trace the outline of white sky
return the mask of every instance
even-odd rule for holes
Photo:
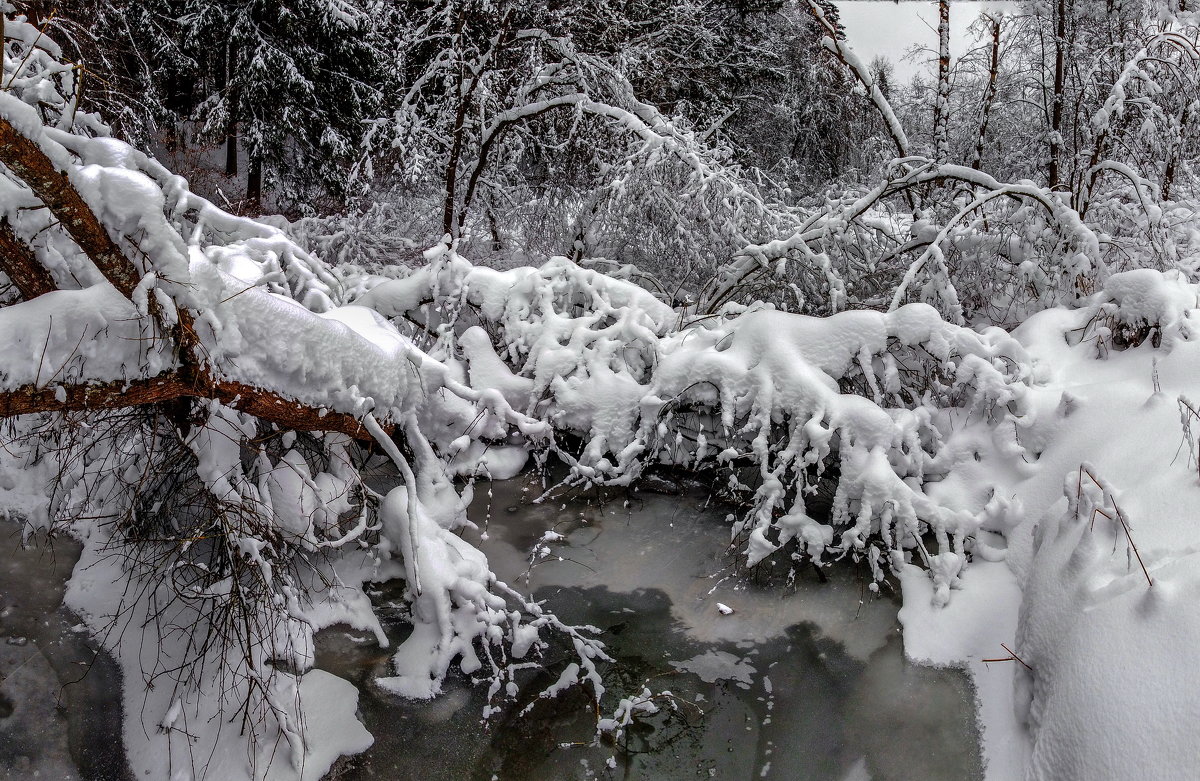
[[[937,29],[937,3],[926,0],[904,0],[898,3],[891,0],[836,0],[848,40],[865,63],[869,61],[880,54],[894,62],[896,82],[905,83],[922,68],[929,67],[932,74],[934,52],[906,59],[906,55],[913,46],[924,46],[936,52],[938,42]],[[951,8],[951,52],[953,59],[961,56],[970,46],[968,29],[983,10],[1013,13],[1023,4],[1018,0],[953,1]]]

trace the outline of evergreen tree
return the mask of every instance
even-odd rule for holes
[[[203,141],[226,144],[226,174],[245,174],[250,208],[257,208],[265,187],[278,206],[295,211],[310,211],[318,204],[327,210],[342,206],[348,193],[347,176],[361,138],[363,121],[381,111],[380,86],[386,79],[377,13],[352,0],[68,0],[60,11],[76,34],[79,57],[102,77],[87,94],[91,106],[114,118],[117,130],[144,147],[155,142],[171,147],[175,133],[186,123],[196,123]],[[246,171],[239,172],[239,158],[247,161]]]
[[[185,0],[186,14],[183,19],[188,49],[202,58],[205,94],[194,109],[194,117],[203,122],[210,137],[224,137],[228,146],[227,173],[236,172],[239,142],[248,161],[247,196],[254,203],[260,199],[264,183],[284,205],[308,209],[316,198],[333,196],[335,207],[346,195],[346,172],[353,159],[365,119],[378,114],[383,62],[371,18],[366,9],[348,0],[255,0],[243,3],[225,0]]]

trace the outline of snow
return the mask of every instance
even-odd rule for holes
[[[7,362],[0,384],[10,389],[31,383],[45,387],[53,383],[75,382],[80,377],[97,381],[112,381],[147,374],[152,375],[167,368],[170,360],[161,350],[147,346],[137,310],[131,302],[105,282],[86,289],[54,291],[35,299],[0,309],[0,338],[17,360]]]
[[[919,660],[967,666],[978,687],[989,778],[1188,778],[1199,757],[1188,728],[1200,715],[1190,693],[1200,682],[1189,662],[1200,620],[1187,596],[1200,582],[1192,553],[1200,548],[1200,533],[1189,521],[1200,490],[1176,401],[1200,380],[1190,322],[1197,310],[1196,287],[1173,273],[1140,270],[1112,276],[1089,304],[1077,309],[1053,309],[1031,317],[1013,334],[1028,350],[1037,382],[1030,389],[1028,413],[1013,429],[1025,455],[1016,467],[994,449],[983,449],[981,461],[965,460],[935,492],[992,501],[994,560],[972,562],[946,608],[928,608],[929,578],[915,570],[903,573],[905,604],[901,612],[907,654]],[[1149,333],[1142,344],[1122,349],[1111,337],[1120,325],[1157,328],[1164,335],[1156,348]],[[1020,661],[982,662],[1011,656],[1003,643]]]
[[[108,284],[14,175],[0,176],[5,216],[63,289],[0,308],[1,390],[35,386],[65,402],[68,386],[150,379],[192,360],[216,377],[272,391],[288,403],[355,416],[393,465],[401,483],[380,496],[362,478],[358,449],[342,434],[297,438],[211,399],[196,403],[187,422],[161,415],[15,420],[13,437],[33,444],[0,453],[4,506],[24,513],[27,532],[65,524],[86,546],[66,598],[124,671],[125,745],[138,778],[320,779],[340,756],[370,747],[352,683],[312,669],[314,632],[340,622],[388,644],[363,584],[402,577],[412,629],[377,686],[408,699],[436,698],[453,669],[487,682],[493,703],[516,690],[513,676],[558,638],[572,655],[542,698],[584,683],[599,712],[607,656],[594,628],[570,626],[496,577],[485,555],[461,536],[476,480],[505,479],[554,455],[568,470],[556,489],[632,486],[654,466],[712,470],[743,505],[729,520],[729,540],[746,566],[789,554],[794,563],[866,562],[875,591],[890,572],[902,582],[905,653],[926,664],[965,667],[976,685],[988,778],[1190,778],[1199,762],[1196,649],[1200,634],[1198,409],[1187,399],[1200,382],[1200,286],[1181,268],[1114,270],[1104,260],[1111,237],[1084,218],[1092,188],[1070,199],[1028,181],[1006,183],[978,170],[908,156],[887,166],[888,182],[820,209],[790,236],[744,247],[717,286],[724,291],[796,251],[827,288],[829,317],[793,314],[766,303],[674,308],[638,284],[627,269],[610,274],[560,256],[504,271],[472,265],[450,238],[426,252],[423,267],[387,277],[329,268],[274,225],[231,215],[188,191],[187,183],[76,111],[61,91],[73,77],[50,46],[29,67],[6,60],[0,115],[47,154],[142,273],[129,300]],[[1012,331],[970,325],[946,250],[985,204],[1010,198],[1039,209],[1054,257],[1014,264],[1037,309]],[[848,285],[824,248],[839,226],[860,219],[929,243],[870,309],[845,310]],[[713,174],[688,129],[633,100],[623,109],[571,92],[495,115],[490,133],[511,120],[559,107],[597,113],[636,135],[646,154],[676,155],[699,181]],[[746,594],[679,616],[697,636],[727,639],[777,633],[787,609]],[[978,189],[939,226],[919,214],[888,220],[870,210],[897,181],[913,188],[952,182]],[[743,657],[711,651],[670,664],[708,680],[750,685],[757,670]],[[1152,244],[1167,234],[1152,184],[1122,162],[1100,161],[1086,174],[1115,173],[1131,185]],[[170,321],[176,304],[195,312],[196,353],[182,357],[153,332],[151,295]],[[909,138],[861,60],[839,39],[822,44],[848,64],[875,101],[903,155]],[[1152,41],[1123,72],[1091,124],[1102,135],[1124,111]],[[618,736],[657,696],[643,687],[597,726]],[[647,583],[632,574],[622,586],[696,589],[696,578],[674,559]],[[219,621],[245,621],[227,644],[195,642]],[[864,657],[876,648],[844,627],[822,627]],[[531,556],[547,559],[563,538],[546,534]],[[231,703],[245,704],[246,721],[230,728]],[[9,37],[29,43],[33,27],[17,22]]]
[[[373,738],[356,717],[358,691],[351,683],[321,670],[312,670],[302,677],[299,688],[300,701],[304,704],[303,719],[309,734],[321,736],[308,751],[300,777],[304,781],[322,779],[339,757],[363,752],[373,744]],[[285,771],[274,774],[276,778],[292,777]]]
[[[158,733],[148,732],[138,718],[124,720],[124,739],[131,768],[137,777],[192,778],[190,761],[182,767],[172,763],[171,756],[190,757],[198,744],[207,750],[197,755],[199,773],[218,778],[291,779],[317,781],[340,755],[366,750],[373,740],[355,716],[357,691],[352,684],[321,671],[311,670],[300,676],[279,672],[265,680],[274,708],[253,729],[260,740],[246,756],[247,736],[236,730],[222,729],[217,697],[209,686],[233,683],[227,695],[233,697],[246,680],[224,681],[216,678],[198,692],[175,688],[164,678],[159,687],[147,688],[127,684],[122,692],[125,713],[146,713],[147,722],[165,725]],[[83,556],[69,585],[65,604],[84,616],[93,632],[105,640],[109,616],[121,610],[122,626],[136,627],[147,619],[145,603],[123,604],[122,595],[110,587],[121,579],[120,562],[105,553],[109,540],[103,528],[93,526],[86,541]],[[185,637],[144,635],[132,630],[125,633],[117,656],[125,681],[138,681],[144,677],[140,653],[164,660],[185,658]],[[186,621],[186,610],[175,610],[174,619]],[[279,731],[272,737],[272,724],[279,724]],[[302,744],[288,738],[301,736]]]
[[[927,574],[911,564],[901,574],[904,602],[898,616],[904,630],[904,653],[912,660],[935,666],[963,666],[971,674],[979,705],[979,719],[982,729],[982,748],[987,781],[1005,781],[1022,777],[1030,751],[1027,729],[1018,719],[1014,690],[1018,662],[987,662],[983,660],[1008,657],[1001,644],[1011,645],[1016,632],[1018,610],[1021,600],[1021,589],[1016,576],[1004,562],[975,561],[961,576],[959,589],[949,603],[940,608],[934,606],[932,585]]]

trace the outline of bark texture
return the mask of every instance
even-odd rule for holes
[[[85,382],[44,386],[28,385],[0,393],[0,417],[49,412],[82,412],[176,402],[189,399],[212,399],[288,430],[340,432],[361,440],[373,440],[371,435],[354,416],[305,405],[272,390],[214,376],[201,360],[191,312],[179,307],[176,326],[168,330],[176,341],[178,369],[155,376],[111,382]],[[58,169],[35,141],[20,133],[11,123],[0,117],[0,163],[30,187],[72,239],[116,289],[131,299],[142,274],[116,243],[66,175]],[[0,266],[27,300],[57,289],[52,276],[6,221],[0,221]]]

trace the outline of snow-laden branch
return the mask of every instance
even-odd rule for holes
[[[692,468],[748,465],[759,475],[759,486],[746,486],[731,467],[729,489],[750,507],[736,526],[751,565],[795,540],[801,553],[819,561],[828,554],[865,556],[880,573],[888,556],[901,556],[925,527],[935,530],[943,542],[934,568],[942,600],[962,563],[962,544],[978,521],[938,506],[916,486],[939,469],[938,436],[918,398],[954,398],[970,414],[987,416],[1019,409],[1024,392],[1016,360],[1021,349],[999,331],[981,334],[947,323],[928,305],[908,305],[886,314],[858,311],[817,319],[758,307],[742,314],[681,324],[676,313],[632,282],[611,279],[559,257],[540,267],[497,272],[444,255],[437,273],[381,283],[357,301],[397,319],[424,299],[430,282],[436,277],[444,312],[472,311],[488,327],[470,326],[440,347],[464,360],[470,385],[500,389],[511,404],[581,439],[567,483],[631,484],[650,463],[671,463]],[[806,497],[835,463],[837,492],[829,516],[809,507]],[[849,382],[859,390],[851,395],[838,390]]]
[[[883,119],[888,132],[895,146],[899,157],[907,157],[912,154],[908,138],[890,103],[876,82],[869,69],[861,60],[853,49],[843,38],[833,23],[829,21],[819,3],[814,0],[806,0],[810,12],[826,33],[820,44],[841,61],[851,72],[860,83]]]
[[[892,310],[898,307],[930,260],[937,262],[941,278],[936,289],[937,300],[953,321],[963,317],[954,281],[944,263],[944,252],[963,221],[972,214],[986,215],[985,206],[997,200],[1029,201],[1041,208],[1064,244],[1043,262],[1069,279],[1105,270],[1097,233],[1071,206],[1054,193],[1031,182],[1001,182],[989,174],[963,165],[941,164],[917,156],[892,161],[884,179],[861,196],[831,200],[824,208],[814,209],[796,231],[786,238],[745,246],[721,275],[710,281],[699,304],[699,311],[716,312],[757,278],[787,279],[787,259],[795,254],[818,270],[826,281],[831,308],[834,312],[850,297],[850,285],[862,285],[864,276],[875,276],[883,266],[879,261],[890,260],[918,248],[923,250],[886,294]],[[967,205],[959,207],[943,225],[932,230],[929,236],[915,236],[922,223],[909,225],[910,241],[877,218],[887,199],[932,184],[963,183],[979,194]],[[838,267],[830,256],[831,250],[848,242],[852,237],[863,254],[878,248],[881,258],[862,269]],[[868,242],[852,232],[861,226],[880,239]],[[993,214],[992,221],[1005,219]]]

